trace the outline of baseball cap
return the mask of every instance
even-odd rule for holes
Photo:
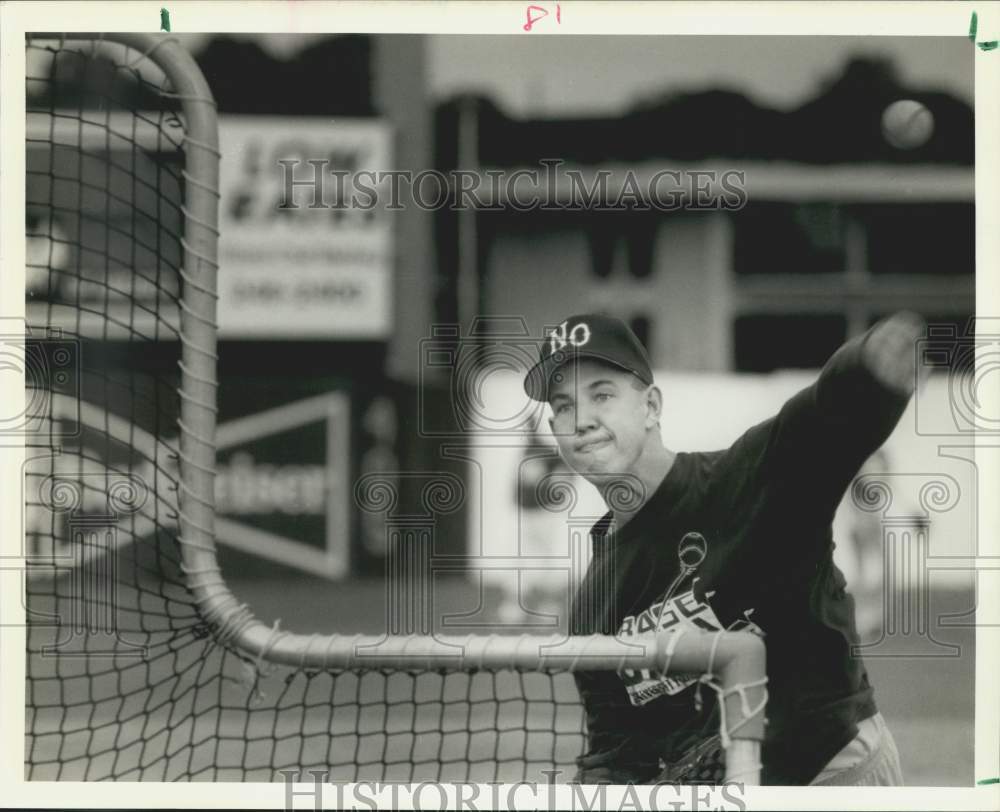
[[[551,375],[561,366],[577,358],[589,358],[616,366],[634,374],[648,385],[654,382],[647,352],[636,336],[622,320],[613,317],[595,314],[585,314],[569,317],[556,327],[547,331],[541,346],[540,361],[527,372],[524,382],[526,395],[535,400],[546,402]]]

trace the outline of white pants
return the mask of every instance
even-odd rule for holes
[[[834,786],[903,786],[903,780],[896,744],[881,714],[877,714],[857,724],[859,731],[854,739],[833,757],[811,784]]]

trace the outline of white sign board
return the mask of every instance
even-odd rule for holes
[[[392,267],[391,212],[386,211],[383,201],[355,188],[356,173],[390,171],[390,132],[387,123],[374,119],[337,119],[318,117],[219,116],[220,151],[219,330],[222,338],[295,338],[372,340],[386,337],[390,330]]]

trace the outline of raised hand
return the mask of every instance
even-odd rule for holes
[[[886,387],[901,394],[911,395],[923,377],[923,370],[917,368],[916,342],[924,333],[926,326],[922,318],[914,313],[900,312],[889,317],[878,324],[869,335],[862,348],[862,360],[873,376]]]

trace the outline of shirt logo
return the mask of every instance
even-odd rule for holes
[[[578,348],[587,344],[592,336],[588,323],[580,322],[574,325],[572,329],[568,329],[568,321],[565,321],[549,333],[550,355],[564,348],[568,345]]]
[[[656,603],[638,615],[625,618],[619,631],[619,637],[625,639],[650,632],[671,630],[679,627],[701,631],[721,631],[723,627],[710,606],[696,597],[692,590],[673,598]],[[701,674],[657,674],[645,669],[638,671],[629,669],[620,673],[630,701],[634,705],[643,705],[663,695],[674,696],[696,682]]]
[[[705,591],[702,598],[695,594],[695,583],[700,578],[695,574],[708,555],[708,543],[704,535],[696,531],[685,533],[677,547],[679,572],[656,602],[638,614],[625,617],[618,631],[618,636],[627,640],[636,636],[675,630],[693,631],[697,633],[747,630],[763,636],[763,632],[750,618],[754,608],[743,610],[744,617],[725,628],[708,602],[715,594],[715,590]],[[645,669],[640,670],[624,669],[618,674],[623,683],[630,702],[636,706],[644,705],[660,697],[676,695],[698,682],[701,673],[676,673],[664,674]]]

